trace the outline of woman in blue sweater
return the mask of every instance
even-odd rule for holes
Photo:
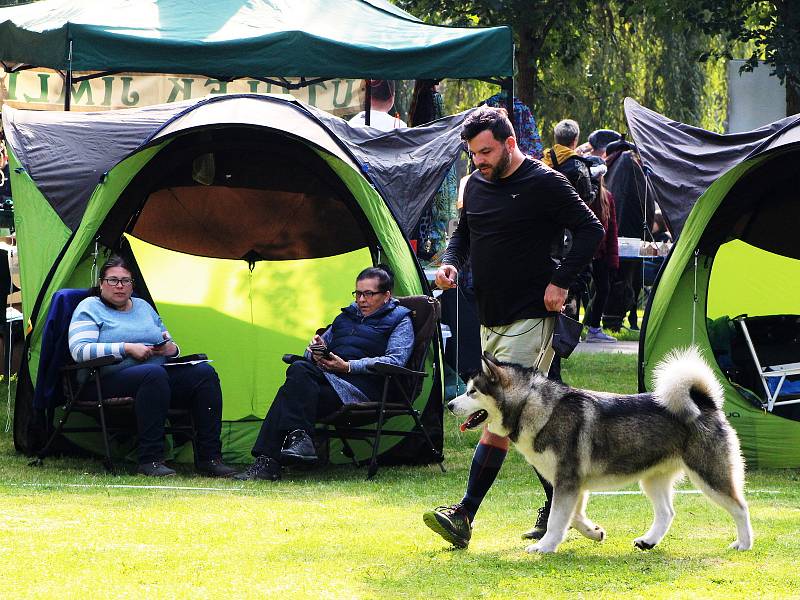
[[[131,270],[122,257],[112,256],[101,269],[98,287],[93,290],[95,294],[80,302],[72,316],[69,333],[69,351],[77,363],[109,355],[124,359],[119,363],[101,369],[103,392],[109,396],[134,396],[138,435],[138,472],[148,476],[172,476],[176,472],[164,464],[164,425],[170,406],[191,408],[196,428],[196,466],[199,473],[214,477],[228,477],[236,471],[222,463],[220,441],[222,406],[222,396],[218,375],[209,364],[185,365],[164,368],[167,358],[177,356],[180,352],[154,309],[145,300],[131,297],[134,283]]]
[[[281,464],[313,464],[318,460],[311,438],[315,421],[336,411],[344,404],[379,400],[381,392],[381,378],[370,372],[370,367],[378,361],[404,367],[410,355],[415,340],[409,310],[392,298],[393,276],[386,266],[364,269],[356,278],[355,301],[343,309],[323,335],[315,335],[306,351],[306,360],[296,361],[287,368],[286,381],[279,390],[265,418],[252,452],[256,459],[253,465],[234,477],[240,480],[264,479],[274,481],[280,479]]]

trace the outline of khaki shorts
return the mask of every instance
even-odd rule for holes
[[[482,350],[493,354],[499,361],[516,363],[526,367],[533,367],[545,374],[549,371],[554,355],[552,340],[555,321],[553,317],[518,320],[508,325],[488,327],[481,325],[480,332]]]

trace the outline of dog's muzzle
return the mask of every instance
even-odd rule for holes
[[[476,428],[488,418],[488,411],[481,409],[470,414],[464,422],[460,425],[460,429],[462,432],[467,430]],[[459,417],[458,406],[458,398],[456,398],[447,403],[447,407],[450,412]]]

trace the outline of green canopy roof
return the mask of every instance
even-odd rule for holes
[[[192,73],[224,78],[262,77],[382,78],[386,79],[511,77],[513,73],[513,41],[510,27],[460,28],[425,24],[383,0],[220,0],[205,3],[192,0],[46,0],[26,5],[0,9],[0,58],[7,63],[21,63],[61,70]]]

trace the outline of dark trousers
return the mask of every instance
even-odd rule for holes
[[[102,377],[103,394],[108,397],[131,396],[135,398],[135,409],[138,433],[138,459],[140,464],[163,460],[164,450],[164,427],[169,407],[190,409],[197,429],[195,444],[197,461],[205,461],[221,457],[221,444],[220,440],[222,408],[222,396],[219,379],[215,369],[206,363],[195,365],[184,365],[171,367],[149,364],[140,364]]]
[[[601,320],[608,297],[610,288],[609,275],[609,267],[604,258],[592,260],[592,275],[594,283],[595,293],[589,308],[586,320],[586,324],[590,327],[596,328],[600,327]]]
[[[287,433],[300,429],[311,435],[317,418],[326,416],[338,410],[342,405],[341,399],[327,381],[322,371],[312,362],[305,360],[299,360],[290,365],[287,371],[286,380],[279,390],[263,422],[256,442],[252,450],[253,456],[267,456],[276,460],[280,458],[280,450]]]

